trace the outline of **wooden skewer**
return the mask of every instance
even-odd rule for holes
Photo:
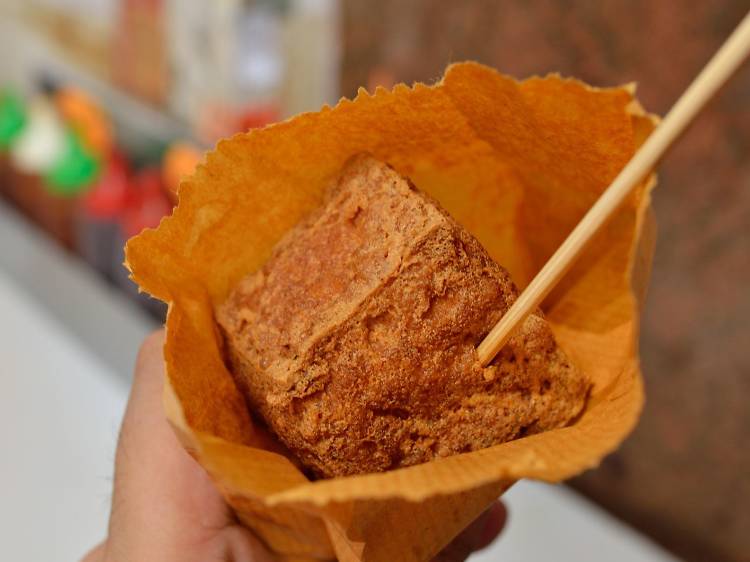
[[[743,62],[750,52],[750,13],[748,13],[738,26],[673,107],[667,116],[591,208],[502,318],[498,322],[477,348],[477,352],[482,365],[488,365],[511,336],[516,327],[537,307],[570,267],[588,243],[603,225],[616,211],[635,187],[650,171],[668,148],[716,92]]]

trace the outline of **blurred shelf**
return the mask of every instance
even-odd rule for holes
[[[148,105],[113,85],[71,65],[55,65],[44,69],[48,74],[62,83],[75,84],[95,97],[108,112],[116,125],[118,139],[123,146],[130,149],[135,142],[147,140],[167,145],[177,139],[190,141],[197,145],[201,144],[193,136],[189,126],[159,109]]]
[[[0,309],[4,315],[0,327],[0,374],[0,441],[8,452],[0,466],[0,478],[4,482],[0,507],[0,527],[7,529],[0,544],[0,559],[33,561],[76,560],[106,536],[112,490],[113,461],[119,426],[125,407],[129,385],[79,340],[43,306],[29,295],[0,268]]]
[[[76,256],[64,250],[0,199],[0,271],[19,286],[45,309],[113,371],[127,380],[131,377],[136,352],[142,340],[158,326],[156,322],[116,288],[109,285]]]
[[[189,140],[199,145],[187,123],[176,118],[163,109],[152,106],[119,88],[73,61],[55,40],[50,38],[41,30],[36,29],[20,16],[10,13],[0,18],[0,48],[5,52],[13,52],[14,56],[0,62],[0,83],[13,83],[29,91],[35,79],[44,74],[62,83],[73,84],[93,95],[109,113],[115,123],[118,140],[123,147],[138,154],[159,145],[167,145],[176,139]]]

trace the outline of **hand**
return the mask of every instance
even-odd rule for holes
[[[253,533],[240,525],[204,471],[183,449],[164,417],[162,406],[162,390],[164,377],[162,351],[164,334],[160,331],[147,338],[141,348],[136,365],[131,393],[123,421],[116,454],[113,498],[107,539],[84,558],[83,562],[136,562],[148,561],[171,562],[198,562],[231,560],[237,562],[271,562],[276,560]],[[436,562],[461,562],[472,552],[488,545],[499,534],[505,519],[505,509],[497,502],[461,534],[436,558]]]

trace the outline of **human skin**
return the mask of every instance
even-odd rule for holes
[[[84,557],[82,562],[211,562],[215,561],[250,562],[271,562],[277,560],[252,532],[240,525],[202,468],[183,449],[163,415],[162,394],[164,375],[162,353],[164,334],[160,331],[148,337],[141,347],[136,364],[132,387],[120,433],[115,460],[115,471],[110,520],[107,538]],[[433,562],[457,562],[465,560],[471,553],[489,545],[502,529],[507,515],[503,506],[497,502],[457,537],[435,558]]]

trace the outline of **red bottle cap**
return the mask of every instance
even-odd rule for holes
[[[162,186],[160,169],[148,168],[137,173],[133,179],[133,196],[123,215],[121,225],[124,236],[129,238],[138,234],[146,228],[156,228],[163,217],[170,215],[173,207],[166,195]]]
[[[114,220],[124,212],[132,195],[128,177],[129,171],[127,161],[121,153],[113,150],[100,177],[95,186],[83,197],[83,209],[88,215],[101,220]]]
[[[238,116],[238,131],[246,131],[251,129],[263,127],[272,123],[277,122],[280,118],[280,111],[278,106],[274,104],[268,104],[249,107]]]

